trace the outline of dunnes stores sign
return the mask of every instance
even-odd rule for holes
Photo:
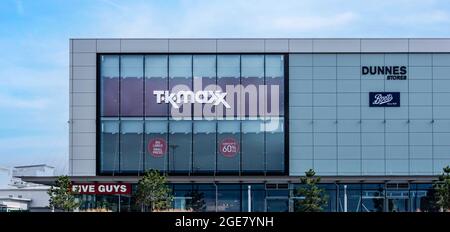
[[[408,71],[406,66],[362,66],[362,70],[361,71],[363,76],[372,75],[384,75],[386,76],[386,80],[406,80],[407,78],[407,71]]]

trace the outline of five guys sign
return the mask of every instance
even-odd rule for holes
[[[100,195],[117,194],[131,194],[131,184],[123,183],[77,183],[72,185],[72,191],[77,191],[78,194],[96,194]]]

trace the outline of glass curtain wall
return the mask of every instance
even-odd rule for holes
[[[189,55],[104,55],[100,56],[100,109],[101,131],[99,143],[100,151],[100,173],[109,174],[129,174],[155,169],[170,173],[213,174],[272,174],[285,172],[284,95],[284,55],[240,55],[236,54],[218,55]],[[177,92],[181,90],[192,91],[219,91],[227,93],[225,100],[231,107],[227,108],[222,104],[216,105],[209,103],[178,103],[179,109],[162,98],[159,104],[155,91]]]

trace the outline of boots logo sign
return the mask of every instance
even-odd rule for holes
[[[400,93],[398,92],[370,92],[369,95],[369,106],[372,107],[400,107]]]

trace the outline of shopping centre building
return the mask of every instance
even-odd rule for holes
[[[132,194],[143,171],[156,169],[166,174],[174,195],[174,208],[200,211],[296,211],[296,201],[303,199],[296,192],[301,177],[309,168],[322,178],[321,184],[328,196],[326,211],[350,212],[393,211],[432,211],[432,182],[450,161],[450,39],[70,39],[70,175],[75,184],[95,186],[95,190],[81,194],[84,209],[106,204],[113,211],[137,211]],[[43,183],[51,183],[54,179],[46,177],[29,179]],[[113,190],[118,186],[123,187],[123,192]]]

